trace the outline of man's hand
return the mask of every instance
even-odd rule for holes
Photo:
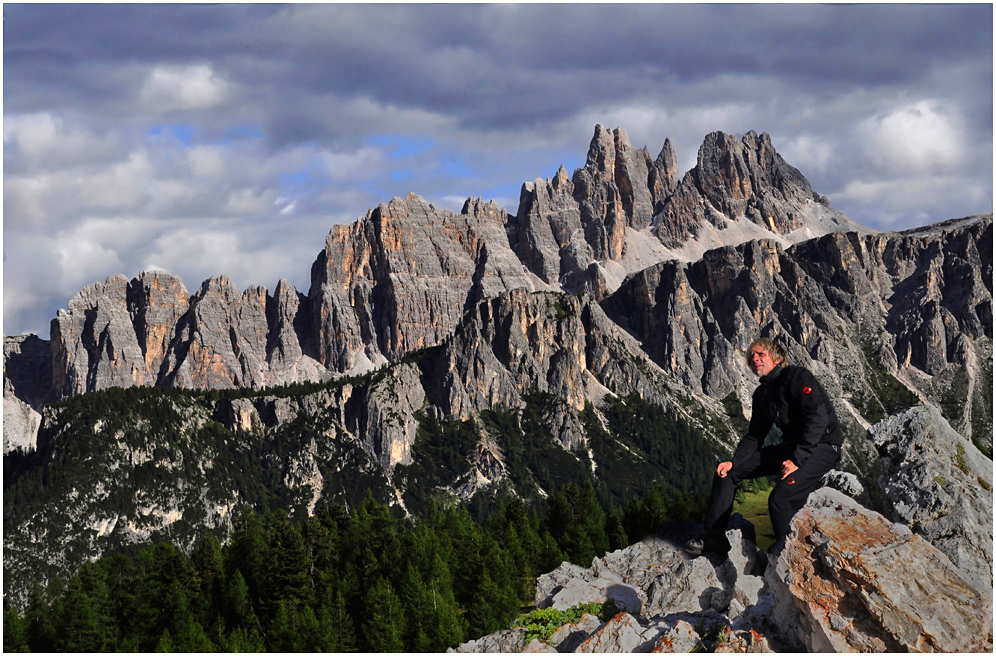
[[[733,466],[733,462],[727,461],[719,464],[716,471],[718,476],[722,478],[725,478]]]
[[[783,480],[799,468],[797,466],[793,461],[789,459],[783,462],[781,468],[781,479]]]

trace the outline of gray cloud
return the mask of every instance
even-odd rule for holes
[[[582,165],[595,122],[622,128],[654,154],[670,136],[684,170],[694,165],[698,146],[708,131],[769,131],[777,149],[840,209],[858,221],[879,229],[897,229],[992,209],[992,5],[173,5],[4,5],[4,329],[8,334],[31,330],[47,335],[47,322],[79,288],[118,272],[132,275],[149,266],[170,269],[194,289],[205,276],[225,273],[242,287],[287,278],[304,291],[309,283],[309,267],[332,223],[351,221],[392,196],[415,191],[440,206],[456,208],[468,194],[496,198],[514,213],[520,183]]]

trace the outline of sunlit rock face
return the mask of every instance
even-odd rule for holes
[[[535,277],[529,275],[510,247],[505,228],[508,216],[494,204],[471,198],[459,214],[435,208],[420,197],[413,195],[380,206],[351,226],[337,226],[326,239],[326,247],[313,265],[310,298],[319,361],[333,371],[349,371],[364,359],[374,363],[395,360],[407,352],[438,344],[455,326],[469,304],[510,289],[521,288],[534,289]]]
[[[774,619],[794,640],[813,652],[892,651],[931,652],[991,651],[992,633],[992,589],[976,589],[940,550],[901,524],[894,524],[836,491],[819,490],[793,520],[786,545],[765,576],[774,599]]]

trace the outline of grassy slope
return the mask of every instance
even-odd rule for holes
[[[744,493],[744,502],[735,502],[733,511],[743,515],[745,519],[751,522],[755,526],[758,549],[764,550],[774,542],[774,536],[767,503],[770,490]]]

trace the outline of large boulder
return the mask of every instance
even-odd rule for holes
[[[905,527],[863,507],[837,491],[824,488],[812,494],[807,505],[794,517],[784,547],[765,575],[772,598],[772,623],[780,628],[787,641],[814,652],[866,651],[980,651],[992,649],[992,593],[976,588],[943,553]]]
[[[878,450],[882,467],[877,483],[891,519],[907,525],[950,558],[978,589],[992,589],[993,501],[993,462],[979,451],[971,442],[956,432],[933,406],[919,406],[874,425],[868,433]]]

